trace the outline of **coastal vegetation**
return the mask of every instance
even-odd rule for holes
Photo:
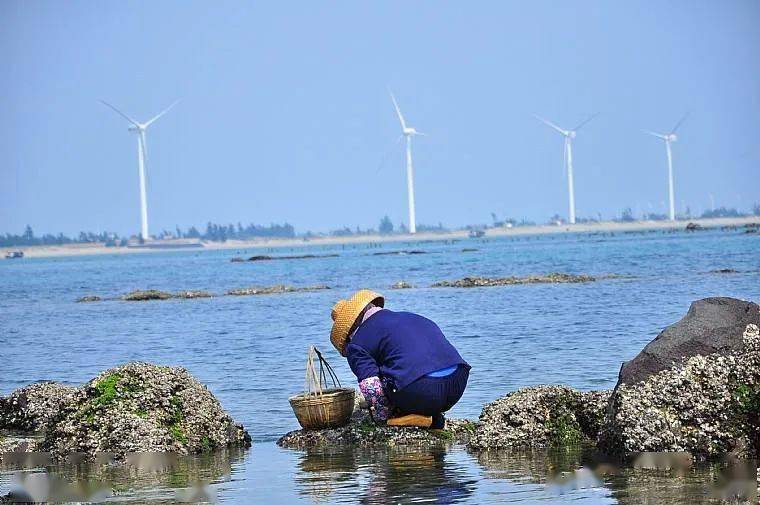
[[[306,240],[314,238],[407,234],[409,228],[403,223],[395,225],[387,215],[380,220],[377,228],[344,227],[325,232],[308,231],[297,233],[294,226],[288,223],[264,225],[250,224],[221,224],[209,222],[201,232],[195,225],[183,230],[177,225],[174,230],[163,230],[153,238],[166,240],[175,239],[192,239],[209,242],[225,243],[229,240],[250,240],[264,238],[279,238],[283,239],[300,237]],[[108,247],[122,247],[141,240],[137,235],[122,235],[118,233],[106,231],[98,232],[81,232],[77,235],[69,236],[62,233],[36,235],[31,226],[27,225],[21,234],[4,233],[0,235],[0,247],[57,246],[73,244],[102,244]],[[760,203],[755,203],[748,214],[733,208],[721,207],[704,211],[700,216],[693,215],[688,210],[682,215],[677,216],[678,219],[740,218],[750,216],[760,216]],[[484,230],[492,228],[535,226],[536,222],[525,219],[499,219],[491,212],[492,222],[467,225],[456,230]],[[667,219],[666,214],[643,213],[637,217],[631,208],[625,208],[619,216],[611,218],[613,222],[662,221]],[[440,223],[434,225],[418,223],[416,229],[419,233],[446,233],[453,230]],[[591,217],[577,217],[576,222],[580,224],[599,223],[603,220],[602,215]],[[551,225],[565,224],[564,218],[557,214],[545,222]]]

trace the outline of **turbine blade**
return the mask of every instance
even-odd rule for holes
[[[576,131],[578,131],[581,127],[585,125],[597,116],[599,115],[599,113],[595,113],[593,114],[573,129]]]
[[[535,114],[534,113],[534,117],[548,126],[554,129],[560,133],[566,136],[569,132],[565,130],[564,130],[555,124]]]
[[[158,119],[165,114],[177,104],[181,100],[176,100],[176,101],[172,103],[172,104],[157,115],[152,118],[145,123],[145,127],[149,126]]]
[[[406,125],[403,117],[399,107],[393,94],[389,88],[389,93],[391,97],[393,103],[402,127],[402,129],[406,129]]]
[[[427,136],[427,134],[422,132],[417,132],[413,135],[418,136],[416,135],[423,136]]]
[[[676,124],[671,131],[671,134],[675,133],[676,131],[687,118],[688,117],[690,113],[688,111]]]
[[[141,125],[135,120],[125,114],[114,106],[107,102],[103,100],[100,100],[101,102],[102,103],[113,110],[117,113],[135,126],[139,128]]]
[[[667,140],[667,136],[663,134],[661,134],[654,132],[646,130],[641,130],[645,133],[654,136],[663,140]]]

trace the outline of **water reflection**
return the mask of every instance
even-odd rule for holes
[[[163,453],[146,453],[129,455],[126,463],[107,464],[107,454],[97,462],[82,461],[38,466],[26,464],[32,460],[4,458],[0,466],[2,481],[9,482],[9,489],[0,489],[3,495],[10,490],[12,499],[19,501],[32,498],[36,501],[106,501],[137,502],[184,501],[188,502],[207,501],[216,501],[215,485],[229,480],[234,465],[243,461],[246,451],[242,449],[228,449],[207,454],[190,456],[180,456]]]
[[[570,494],[579,498],[586,491],[603,486],[606,495],[621,504],[690,504],[717,503],[719,499],[728,500],[734,503],[755,503],[757,496],[757,467],[755,461],[727,461],[690,465],[667,465],[660,467],[632,465],[633,461],[618,461],[610,459],[590,446],[579,446],[540,450],[489,451],[476,454],[477,460],[484,470],[484,477],[491,479],[504,479],[521,483],[544,484],[546,492],[554,496]]]
[[[437,503],[455,503],[470,497],[479,480],[459,464],[450,462],[448,453],[444,448],[429,449],[402,447],[392,447],[379,449],[347,448],[314,449],[303,452],[298,462],[299,471],[294,478],[299,494],[316,502],[349,501],[363,503],[393,503],[411,501],[433,501]]]

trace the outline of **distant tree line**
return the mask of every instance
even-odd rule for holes
[[[24,246],[47,245],[61,245],[75,243],[96,243],[100,242],[104,243],[117,237],[116,234],[107,232],[96,233],[88,232],[80,232],[78,236],[70,237],[60,233],[58,235],[46,234],[39,236],[35,235],[31,226],[27,225],[23,233],[19,235],[7,233],[0,236],[0,247]]]
[[[191,238],[209,241],[225,241],[231,239],[243,240],[252,238],[269,237],[290,238],[295,237],[295,231],[293,226],[287,223],[283,224],[273,224],[266,226],[250,224],[244,228],[240,222],[236,225],[221,225],[208,222],[205,233],[200,233],[196,227],[192,226],[186,231],[182,231],[178,226],[174,233],[164,230],[158,237],[165,239],[176,238]],[[7,233],[0,236],[0,247],[77,244],[88,243],[102,243],[108,246],[125,246],[129,237],[122,237],[112,232],[80,232],[78,236],[67,236],[62,233],[57,235],[47,234],[40,236],[35,235],[31,226],[27,225],[23,233],[19,235]]]
[[[269,226],[257,225],[252,223],[244,227],[240,222],[236,225],[230,224],[229,225],[217,224],[208,222],[204,233],[200,233],[194,226],[190,227],[186,232],[182,232],[178,226],[176,236],[182,238],[200,239],[210,241],[223,242],[229,240],[243,240],[257,238],[291,238],[295,237],[295,230],[293,226],[287,223],[281,224],[270,224]]]

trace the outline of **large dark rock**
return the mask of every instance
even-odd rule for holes
[[[748,324],[760,325],[760,308],[756,303],[725,297],[716,297],[699,300],[692,303],[688,312],[684,318],[664,330],[633,359],[623,364],[620,371],[618,384],[633,384],[641,381],[653,374],[669,368],[692,356],[739,350],[745,345],[742,336]]]

